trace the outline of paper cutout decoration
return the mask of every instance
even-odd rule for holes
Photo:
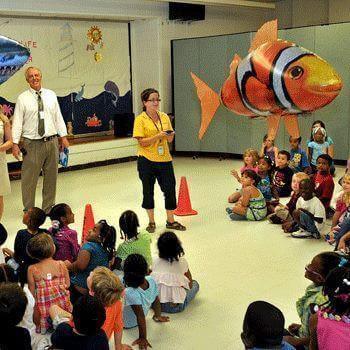
[[[89,127],[100,127],[102,124],[102,122],[100,118],[99,120],[95,113],[90,117],[87,117],[87,120],[85,124]]]
[[[115,108],[120,95],[119,89],[115,82],[111,81],[107,81],[104,86],[105,91],[111,95],[112,97],[112,104],[113,104]]]
[[[99,45],[101,50],[103,48],[104,44],[102,40],[102,33],[101,29],[97,26],[91,26],[87,33],[87,36],[90,43],[87,46],[86,50],[89,51],[94,51],[96,46]],[[101,53],[95,51],[94,56],[94,60],[97,62],[101,61],[103,57]]]
[[[300,137],[297,115],[301,113],[312,112],[328,104],[336,98],[342,87],[342,80],[336,71],[324,60],[315,54],[293,43],[277,38],[277,19],[266,23],[258,30],[251,44],[248,56],[242,59],[236,54],[230,66],[230,73],[221,90],[220,96],[192,72],[190,73],[196,87],[202,110],[201,119],[201,126],[199,132],[199,139],[202,139],[212,119],[221,103],[232,112],[252,118],[260,116],[267,118],[268,126],[268,136],[274,140],[282,117],[288,132],[292,137]]]
[[[16,41],[0,35],[0,84],[4,83],[22,67],[28,60],[30,56],[30,52],[29,49],[20,44]]]
[[[94,59],[96,62],[100,62],[101,61],[103,57],[101,53],[95,52],[94,57]]]

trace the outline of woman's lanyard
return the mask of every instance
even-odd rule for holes
[[[162,144],[162,140],[160,139],[158,143],[157,151],[160,156],[164,155],[165,152],[164,147]],[[155,121],[146,113],[147,115],[151,120],[156,128],[158,132],[160,131]],[[162,124],[161,119],[158,113],[157,112],[158,119],[160,123],[161,129],[161,131],[163,131],[163,127]]]
[[[151,120],[156,128],[158,132],[160,131],[156,123],[157,122],[153,122],[155,121],[146,113],[147,115]],[[163,131],[163,127],[162,124],[161,119],[158,113],[157,112],[158,119],[160,123],[161,127],[161,131]]]

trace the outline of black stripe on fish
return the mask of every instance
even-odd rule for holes
[[[294,109],[301,110],[301,108],[296,105],[293,100],[289,93],[285,83],[285,79],[282,79],[282,86],[283,92],[286,98],[291,104],[293,108]],[[308,54],[306,53],[290,61],[284,68],[282,74],[283,77],[285,73],[287,71],[291,64],[303,57],[306,56],[310,56],[313,54]]]

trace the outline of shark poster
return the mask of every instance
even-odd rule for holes
[[[113,134],[114,116],[121,114],[132,113],[130,73],[129,40],[128,24],[123,23],[37,19],[0,19],[0,35],[17,41],[30,55],[21,67],[16,68],[9,63],[2,66],[0,61],[0,71],[12,75],[6,78],[0,88],[0,102],[8,117],[12,116],[17,96],[28,87],[24,75],[25,69],[30,66],[36,66],[42,71],[44,87],[55,91],[70,135],[78,136],[93,134]],[[0,41],[0,52],[6,52],[6,45]]]

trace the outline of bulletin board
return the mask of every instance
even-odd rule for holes
[[[60,107],[70,135],[74,136],[108,134],[113,134],[115,116],[132,113],[131,81],[129,43],[129,29],[127,23],[46,19],[0,18],[0,34],[15,40],[30,49],[31,55],[26,65],[0,87],[0,102],[6,115],[11,118],[18,95],[28,87],[24,74],[25,69],[30,66],[38,67],[42,72],[43,77],[42,86],[52,90],[57,94]]]

